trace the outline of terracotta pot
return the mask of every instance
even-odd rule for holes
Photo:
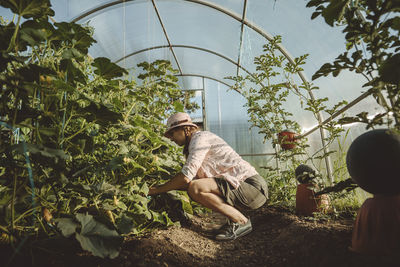
[[[300,184],[297,186],[296,197],[296,213],[300,215],[308,216],[312,216],[314,212],[327,212],[329,208],[330,201],[328,195],[323,195],[315,197],[314,189],[318,189],[316,185],[308,183],[309,184]]]
[[[361,253],[366,253],[369,255],[396,255],[400,250],[400,195],[389,196],[381,195],[374,195],[374,197],[366,200],[365,201],[359,211],[354,225],[352,237],[352,246],[350,250]]]
[[[280,145],[283,150],[289,150],[295,148],[296,146],[295,142],[296,142],[295,136],[298,135],[294,132],[293,132],[286,130],[279,133],[278,134],[278,141]]]

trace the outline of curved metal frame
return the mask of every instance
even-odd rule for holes
[[[150,47],[133,52],[115,61],[115,63],[119,63],[121,61],[137,54],[151,50],[159,49],[164,48],[171,48],[169,47],[176,48],[186,48],[198,50],[213,54],[226,60],[235,65],[250,75],[252,75],[248,70],[236,62],[226,56],[212,50],[207,49],[200,47],[185,45],[160,45],[162,46],[158,46]]]
[[[183,77],[197,77],[209,79],[220,83],[228,87],[230,87],[232,86],[226,83],[225,82],[213,77],[204,75],[196,74],[188,74],[182,73],[184,74],[177,74],[174,76]],[[240,93],[239,91],[238,93]]]
[[[223,13],[240,22],[241,22],[242,26],[245,25],[258,33],[269,41],[270,41],[274,38],[272,36],[249,21],[245,17],[245,9],[243,12],[242,18],[233,12],[226,9],[218,5],[210,3],[205,1],[199,0],[182,0],[180,1],[191,2],[197,4],[203,5],[211,8]],[[109,7],[120,4],[128,2],[133,2],[136,0],[120,0],[102,5],[86,12],[78,16],[71,21],[76,22],[94,13],[102,10]],[[294,60],[287,50],[281,44],[277,46],[279,51],[287,58],[290,63],[294,64]],[[175,55],[170,43],[156,6],[154,0],[151,0],[160,22],[164,32],[165,36],[167,39],[172,53]],[[333,180],[330,160],[329,156],[325,157],[325,161],[327,169],[327,174],[332,183]],[[321,141],[324,149],[324,153],[328,154],[329,150],[326,145],[325,138],[325,134],[323,128],[320,128]],[[306,84],[308,84],[308,81],[305,75],[302,71],[299,71],[298,74],[302,81]],[[322,114],[318,111],[317,116],[318,124],[320,125],[324,122]],[[315,99],[313,92],[309,91],[310,98]],[[176,63],[180,66],[179,63],[175,56]]]

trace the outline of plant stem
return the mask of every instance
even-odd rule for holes
[[[9,46],[7,50],[7,53],[11,52],[11,51],[15,45],[16,38],[19,30],[19,27],[21,19],[21,15],[18,15],[18,19],[15,30],[10,42]],[[15,52],[17,52],[17,47],[15,47]]]
[[[15,110],[13,118],[12,126],[13,128],[15,127],[18,111],[18,95],[19,91],[18,88],[16,88],[15,93]]]
[[[77,135],[89,128],[91,125],[91,123],[88,124],[88,125],[75,133],[67,138],[63,138],[65,139],[61,140],[60,145],[64,143],[64,142],[69,140],[73,138]]]
[[[32,209],[29,209],[22,214],[16,219],[15,218],[14,223],[18,222],[18,221],[24,217],[26,216],[24,215],[26,215],[34,210],[34,208],[30,208]]]
[[[13,193],[11,203],[11,223],[12,231],[14,231],[15,225],[15,207],[14,209],[15,203],[16,194],[17,178],[16,169],[14,169],[13,189]]]
[[[136,102],[133,102],[132,106],[130,108],[124,117],[124,122],[126,122],[131,112],[136,104]]]
[[[0,230],[7,234],[9,234],[11,233],[7,230],[8,229],[0,225]]]

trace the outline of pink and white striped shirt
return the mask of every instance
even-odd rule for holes
[[[191,180],[195,178],[224,178],[235,188],[239,187],[241,181],[245,180],[247,178],[258,174],[254,167],[244,160],[220,137],[208,131],[200,131],[193,133],[189,146],[189,154],[185,164],[182,169],[182,173]]]

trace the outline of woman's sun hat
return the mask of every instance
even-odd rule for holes
[[[182,126],[192,126],[198,128],[198,126],[192,122],[191,118],[190,117],[187,113],[180,112],[172,115],[171,115],[167,121],[167,125],[168,129],[167,130],[164,134],[164,136],[168,136],[170,131],[175,128]]]

